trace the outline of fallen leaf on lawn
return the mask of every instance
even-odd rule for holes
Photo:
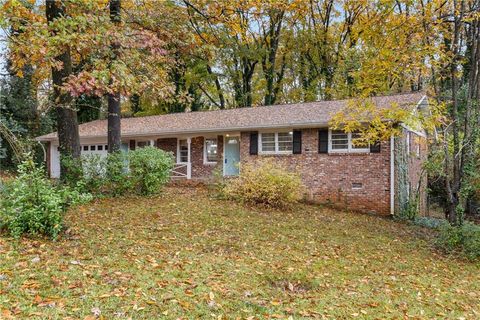
[[[101,314],[101,310],[97,307],[95,307],[91,309],[92,314],[97,317],[99,317]]]
[[[6,309],[2,310],[2,317],[5,318],[11,318],[12,314],[10,310]]]
[[[292,283],[288,282],[288,288],[290,291],[294,291],[294,287]]]

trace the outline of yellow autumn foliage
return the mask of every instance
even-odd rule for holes
[[[229,180],[224,188],[224,192],[227,197],[247,203],[277,208],[285,208],[297,203],[303,198],[304,192],[304,188],[299,174],[290,171],[270,159],[259,161],[252,163],[241,164],[239,177],[234,179]]]

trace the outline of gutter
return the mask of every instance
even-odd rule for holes
[[[394,181],[395,175],[395,167],[394,163],[395,159],[394,158],[395,154],[394,145],[394,137],[395,136],[391,135],[390,140],[390,214],[393,216],[395,213],[395,179]]]

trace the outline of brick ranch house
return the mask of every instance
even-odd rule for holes
[[[206,179],[212,176],[214,170],[219,170],[225,176],[235,176],[239,174],[239,164],[249,162],[268,157],[301,175],[308,192],[307,196],[310,200],[327,203],[352,210],[382,214],[393,214],[408,202],[416,190],[420,191],[420,209],[425,209],[425,183],[422,178],[421,167],[427,153],[425,132],[411,129],[401,124],[403,132],[401,136],[370,146],[353,146],[352,134],[330,129],[328,124],[332,116],[346,105],[347,100],[340,100],[236,109],[181,113],[122,119],[122,148],[125,152],[151,145],[173,153],[176,160],[176,167],[172,174],[173,178]],[[79,126],[82,155],[98,154],[107,155],[107,120],[97,120]],[[423,93],[411,93],[388,96],[376,97],[372,100],[378,108],[387,108],[394,103],[415,112],[426,106],[427,100]],[[36,138],[46,145],[46,161],[50,177],[57,178],[60,174],[58,143],[56,132]]]

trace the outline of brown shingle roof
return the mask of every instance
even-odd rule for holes
[[[333,115],[344,107],[348,100],[338,100],[334,101],[326,101],[245,108],[196,112],[181,113],[122,119],[121,126],[122,136],[127,137],[160,135],[186,134],[204,132],[218,132],[248,130],[267,128],[321,126],[327,125]],[[397,104],[407,107],[412,107],[418,104],[425,93],[417,92],[413,93],[374,97],[373,102],[380,108],[387,108],[393,104]],[[79,126],[80,138],[87,138],[106,137],[107,131],[107,120],[96,120]],[[58,139],[55,132],[36,138],[40,141],[48,141]]]

